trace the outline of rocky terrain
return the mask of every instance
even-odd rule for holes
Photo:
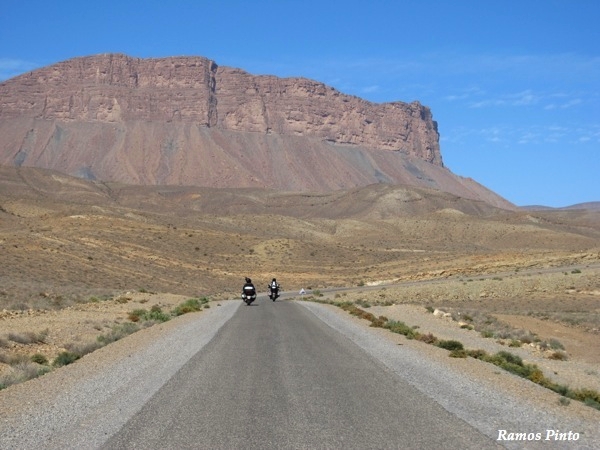
[[[550,376],[597,389],[598,373],[589,367],[598,364],[597,342],[600,325],[600,222],[597,210],[513,211],[427,189],[380,184],[330,193],[285,193],[256,189],[216,189],[193,187],[146,187],[88,181],[41,169],[0,167],[0,351],[2,376],[11,376],[17,364],[38,352],[50,361],[63,351],[82,350],[131,320],[130,313],[137,309],[170,311],[186,299],[208,297],[211,305],[237,297],[244,276],[251,276],[260,288],[276,275],[285,290],[297,292],[302,288],[325,294],[325,298],[369,304],[368,308],[448,338],[462,332],[461,340],[474,346],[511,345],[513,339],[528,332],[565,353],[565,359],[551,360],[545,348],[522,346],[531,361],[543,361]],[[501,345],[476,331],[462,329],[459,320],[433,316],[426,308],[443,310],[448,316],[493,317],[506,337]]]
[[[456,176],[443,166],[437,127],[430,110],[417,102],[375,104],[340,92],[321,83],[303,78],[282,78],[252,75],[239,69],[218,66],[215,62],[201,57],[141,59],[120,55],[107,54],[68,60],[0,83],[0,164],[17,167],[26,166],[52,169],[85,179],[143,185],[190,185],[210,187],[247,187],[297,191],[327,192],[379,183],[403,184],[439,190],[511,209],[511,204],[473,180]]]

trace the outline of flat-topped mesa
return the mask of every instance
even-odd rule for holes
[[[344,94],[324,84],[303,78],[281,78],[266,75],[256,76],[236,68],[222,67],[205,57],[180,57],[141,59],[118,54],[104,54],[71,59],[0,83],[0,119],[21,118],[85,122],[124,122],[139,121],[192,123],[201,126],[225,130],[292,136],[313,137],[333,144],[356,145],[368,149],[398,151],[443,167],[436,124],[429,109],[417,102],[407,103],[398,102],[377,104]]]

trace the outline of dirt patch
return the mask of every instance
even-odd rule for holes
[[[557,339],[567,350],[570,359],[581,361],[600,366],[600,334],[592,333],[551,321],[538,319],[524,316],[495,314],[497,318],[515,327],[531,331],[544,340]]]
[[[350,302],[375,315],[403,322],[423,334],[430,333],[441,339],[461,341],[467,349],[481,349],[491,354],[501,351],[509,351],[518,355],[525,361],[537,365],[550,380],[575,388],[588,388],[600,391],[600,334],[598,327],[600,320],[600,296],[590,295],[598,286],[600,267],[588,267],[572,276],[571,269],[562,267],[527,273],[523,272],[500,276],[483,277],[467,281],[464,277],[453,277],[443,280],[424,280],[420,282],[407,282],[402,285],[375,286],[359,291],[324,292],[319,299],[340,302]],[[586,316],[576,322],[572,320],[575,315]]]
[[[184,296],[168,294],[140,293],[127,292],[113,298],[93,301],[83,304],[78,304],[57,310],[0,311],[0,385],[5,377],[9,378],[19,364],[28,361],[36,354],[38,361],[46,360],[48,364],[38,364],[34,368],[41,370],[50,365],[60,353],[68,351],[77,354],[84,354],[119,337],[117,333],[124,333],[133,330],[121,330],[125,326],[134,326],[139,329],[155,325],[158,321],[152,320],[132,321],[130,315],[134,310],[161,311],[168,313],[189,298]]]

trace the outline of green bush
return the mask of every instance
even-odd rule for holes
[[[512,353],[505,351],[501,351],[496,354],[496,355],[505,361],[509,363],[518,365],[522,366],[523,362],[521,357]]]
[[[584,402],[589,406],[593,406],[597,409],[600,409],[600,392],[590,389],[582,388],[569,392],[567,396],[573,399]]]
[[[452,351],[459,350],[464,350],[464,347],[462,343],[458,341],[454,340],[439,340],[435,345],[441,348]]]
[[[79,359],[80,357],[79,355],[66,351],[61,353],[57,356],[53,362],[53,366],[57,367],[61,367],[72,363]]]
[[[31,358],[30,358],[32,362],[42,365],[46,365],[49,363],[48,362],[47,358],[43,355],[39,353],[32,355]]]
[[[129,313],[128,318],[133,322],[147,321],[160,322],[165,322],[171,319],[170,315],[163,312],[161,308],[157,305],[155,305],[149,310],[141,309],[137,309]]]
[[[438,340],[436,336],[435,336],[431,333],[427,333],[425,334],[419,334],[418,338],[416,339],[420,341],[429,344],[434,345],[436,344]]]
[[[392,332],[404,335],[409,339],[413,339],[417,336],[417,332],[412,328],[400,321],[391,320],[386,323],[384,327]]]
[[[176,307],[172,311],[172,315],[179,316],[188,313],[200,311],[202,308],[201,304],[205,303],[209,300],[204,301],[204,299],[191,298],[193,299],[189,299]]]
[[[466,350],[462,349],[455,349],[450,352],[449,356],[455,358],[467,358],[468,354]]]
[[[147,310],[143,309],[138,309],[131,311],[128,315],[128,319],[133,322],[139,322],[142,318],[147,312]]]
[[[481,349],[476,349],[472,350],[467,350],[468,355],[475,359],[479,359],[484,360],[488,355],[486,351]]]

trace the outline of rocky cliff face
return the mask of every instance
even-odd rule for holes
[[[121,55],[108,54],[70,60],[23,75],[0,85],[1,110],[0,119],[27,117],[48,120],[115,123],[134,121],[180,122],[218,129],[281,135],[306,136],[341,144],[359,145],[366,148],[400,151],[442,166],[436,125],[428,108],[416,103],[399,103],[375,104],[339,92],[323,84],[303,78],[279,78],[272,76],[253,76],[241,70],[218,66],[213,61],[199,57],[184,57],[157,59],[136,59]]]
[[[117,181],[135,184],[167,184],[221,187],[259,187],[298,191],[328,191],[384,182],[432,188],[510,208],[509,203],[471,180],[455,176],[443,166],[436,123],[429,109],[417,102],[374,104],[353,96],[345,95],[321,83],[302,78],[279,78],[272,76],[254,76],[239,69],[220,67],[211,60],[200,57],[180,57],[156,59],[139,59],[121,55],[108,54],[68,60],[0,83],[0,165],[44,167],[88,179]]]

